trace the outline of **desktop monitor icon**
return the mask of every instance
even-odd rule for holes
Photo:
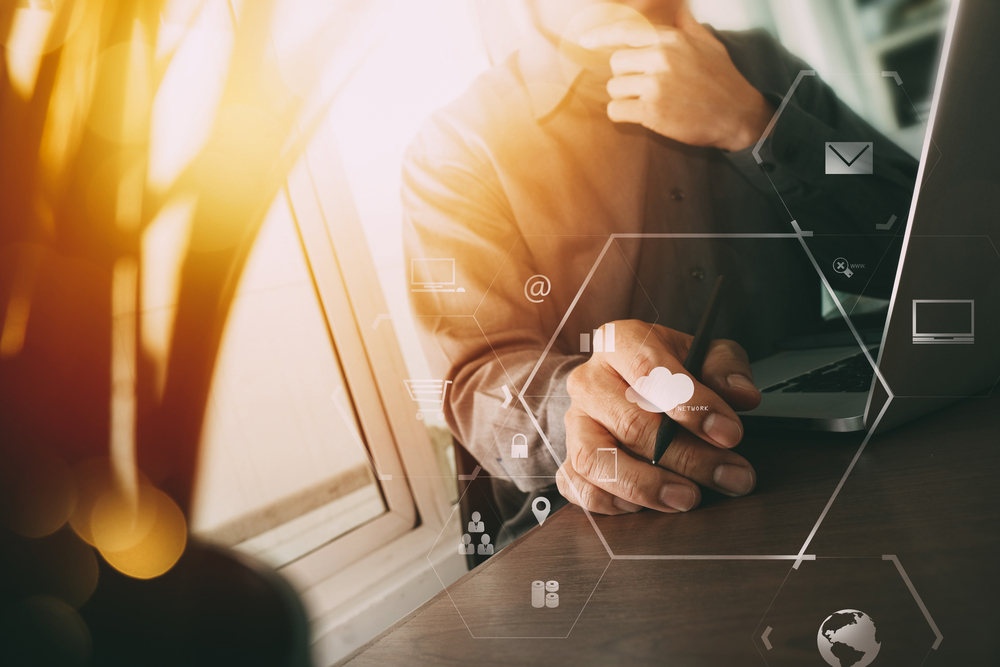
[[[411,292],[438,292],[442,293],[455,292],[465,292],[464,288],[455,288],[455,258],[411,258]]]
[[[912,300],[912,343],[917,344],[974,344],[974,300],[916,300]]]

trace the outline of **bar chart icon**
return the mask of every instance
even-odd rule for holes
[[[604,325],[603,329],[597,329],[593,330],[593,352],[615,352],[615,327],[614,323],[609,323]],[[583,333],[580,336],[580,353],[591,353],[591,334]]]

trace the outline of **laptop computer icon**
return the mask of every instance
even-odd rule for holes
[[[913,299],[912,304],[912,343],[917,344],[974,344],[974,320],[975,300],[925,300]]]
[[[411,291],[416,293],[425,292],[447,293],[464,292],[464,288],[455,288],[456,281],[455,264],[455,258],[411,258]]]

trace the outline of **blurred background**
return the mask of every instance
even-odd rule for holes
[[[451,437],[435,410],[421,411],[404,380],[431,378],[406,301],[411,280],[401,247],[400,171],[403,153],[428,115],[461,94],[478,75],[516,51],[526,26],[519,0],[6,0],[0,9],[0,311],[0,506],[4,527],[3,613],[19,615],[26,604],[47,611],[55,636],[74,637],[59,665],[96,661],[88,607],[106,568],[142,582],[163,576],[196,544],[232,548],[280,570],[306,601],[316,663],[331,664],[403,616],[466,571],[456,550],[458,489]],[[948,0],[691,0],[695,17],[721,30],[764,29],[812,66],[863,117],[915,156],[920,154]],[[67,541],[84,546],[77,562],[45,565],[25,554],[67,550]]]

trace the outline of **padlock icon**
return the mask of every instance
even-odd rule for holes
[[[528,445],[526,436],[522,434],[515,434],[512,440],[511,451],[511,458],[528,458]],[[518,440],[520,437],[520,443]]]

